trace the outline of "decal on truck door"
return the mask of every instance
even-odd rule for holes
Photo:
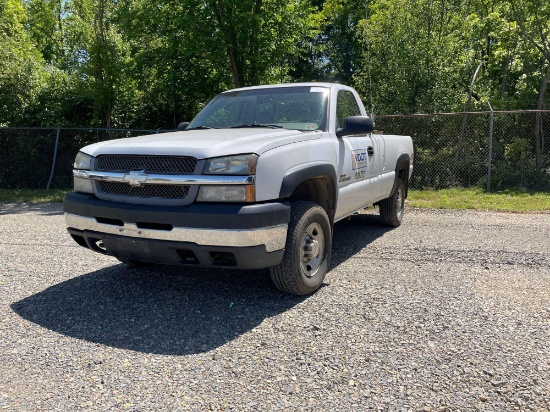
[[[368,158],[366,149],[357,149],[359,150],[354,150],[350,153],[352,153],[352,170],[360,169],[362,168],[366,168],[367,166],[367,160]]]

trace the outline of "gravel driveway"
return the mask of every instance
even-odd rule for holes
[[[407,210],[403,225],[393,231],[379,225],[377,216],[366,213],[335,225],[333,263],[324,286],[311,297],[296,297],[280,294],[270,283],[268,271],[223,271],[192,269],[138,270],[75,245],[66,232],[60,205],[0,205],[0,409],[39,411],[117,410],[142,411],[169,410],[331,410],[496,411],[525,410],[548,411],[550,407],[550,214],[510,214],[504,213]]]

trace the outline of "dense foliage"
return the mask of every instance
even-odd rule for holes
[[[550,1],[529,0],[246,0],[0,0],[0,126],[41,126],[172,129],[181,121],[191,120],[209,99],[223,90],[249,85],[303,81],[332,81],[356,87],[369,111],[377,113],[377,125],[387,132],[409,134],[415,138],[416,162],[413,187],[482,186],[487,167],[488,115],[470,116],[384,118],[379,115],[488,110],[489,101],[495,110],[524,109],[547,109],[550,77]],[[539,112],[497,116],[494,125],[492,187],[550,188],[549,115]],[[16,131],[4,129],[0,141],[0,164],[0,184],[6,187],[46,186],[51,163],[42,153],[53,153],[54,132]],[[63,188],[70,184],[70,166],[77,148],[90,140],[83,133],[61,141],[57,162],[69,178],[53,180],[52,185]],[[113,138],[110,130],[105,138]]]
[[[336,81],[357,87],[370,111],[382,114],[432,112],[486,109],[488,100],[497,109],[544,109],[548,103],[547,88],[550,76],[550,3],[538,0],[365,0],[206,0],[0,0],[0,125],[47,126],[51,125],[152,128],[172,128],[183,120],[190,120],[206,101],[221,90],[255,84],[301,81]]]

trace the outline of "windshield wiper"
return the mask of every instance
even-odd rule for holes
[[[231,128],[273,128],[271,129],[279,128],[283,128],[282,126],[273,124],[251,124],[247,125],[243,125],[231,126]]]
[[[190,128],[183,129],[186,131],[191,130],[198,130],[215,129],[219,129],[219,127],[214,127],[206,126],[202,125],[204,126],[198,126]]]

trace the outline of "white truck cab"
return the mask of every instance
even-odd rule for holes
[[[232,90],[219,94],[189,123],[176,132],[108,141],[86,146],[77,154],[74,166],[74,192],[68,193],[63,201],[68,232],[78,244],[100,253],[111,255],[129,265],[167,264],[247,269],[270,268],[274,284],[284,292],[301,295],[312,293],[321,285],[329,267],[334,223],[368,206],[379,204],[382,221],[389,225],[399,226],[402,220],[409,179],[413,168],[413,145],[410,137],[373,134],[374,126],[355,90],[339,84],[321,83],[299,83],[251,87]]]

